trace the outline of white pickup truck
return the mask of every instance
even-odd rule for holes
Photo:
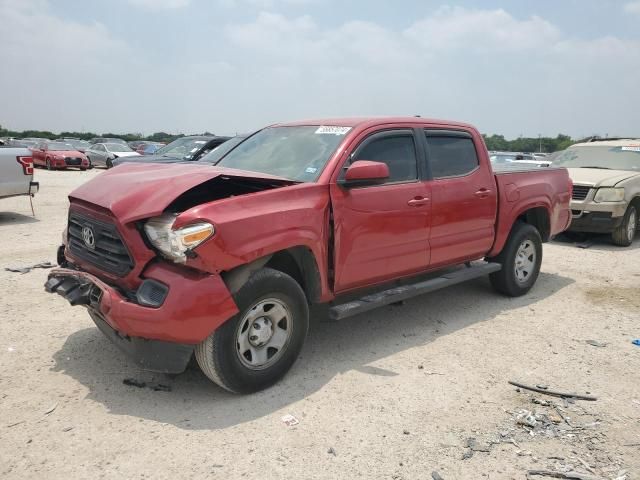
[[[33,162],[31,151],[25,148],[13,147],[0,147],[0,199],[14,196],[35,194],[39,188],[39,183],[33,181],[33,175],[34,171]]]

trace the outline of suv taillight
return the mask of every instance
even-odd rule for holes
[[[22,165],[24,175],[33,175],[34,168],[33,165],[33,158],[28,156],[21,156],[17,157],[17,162]]]

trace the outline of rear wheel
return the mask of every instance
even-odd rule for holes
[[[614,244],[621,246],[630,246],[635,236],[638,225],[638,213],[636,208],[634,205],[630,205],[625,213],[621,225],[612,232],[612,240]]]
[[[490,275],[492,286],[500,293],[514,297],[526,294],[536,282],[540,270],[542,258],[542,241],[538,230],[530,224],[518,222],[514,227],[501,253],[491,260],[502,264],[502,269]]]
[[[303,290],[293,278],[282,272],[268,268],[264,268],[253,275],[234,297],[240,311],[196,347],[195,354],[197,362],[206,376],[225,389],[235,393],[251,393],[271,386],[284,376],[293,364],[301,351],[308,329],[308,306]]]

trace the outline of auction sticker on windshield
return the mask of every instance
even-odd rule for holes
[[[351,127],[333,126],[320,126],[315,132],[315,134],[325,134],[340,135],[344,135],[351,130]]]

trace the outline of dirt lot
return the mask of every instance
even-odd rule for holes
[[[630,342],[640,336],[640,240],[629,248],[617,248],[596,237],[581,249],[569,241],[546,244],[542,272],[536,287],[525,298],[509,299],[494,294],[485,278],[337,324],[315,320],[301,358],[283,381],[267,391],[249,396],[235,396],[220,390],[195,369],[174,378],[138,370],[99,333],[82,307],[71,308],[64,299],[44,293],[45,269],[22,274],[0,270],[0,478],[131,478],[350,478],[427,479],[435,470],[445,479],[523,479],[528,470],[579,471],[597,478],[640,478],[640,348]],[[78,185],[102,172],[50,172],[37,170],[42,192],[35,197],[36,219],[31,217],[27,198],[0,200],[0,267],[23,266],[46,260],[55,262],[55,253],[66,219],[68,193]],[[566,403],[560,398],[519,391],[506,383],[510,379],[598,396],[598,401]],[[168,385],[172,391],[159,391],[122,384],[125,378]],[[281,419],[286,413],[295,416],[300,424],[288,427]],[[536,426],[516,424],[518,414],[527,421]]]

